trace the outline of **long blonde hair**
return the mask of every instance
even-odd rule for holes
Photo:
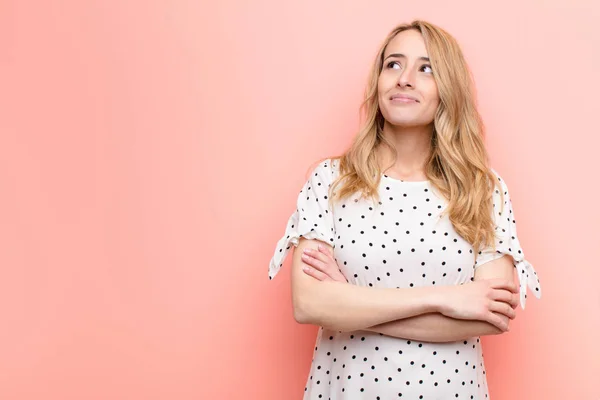
[[[473,79],[458,43],[448,32],[426,21],[416,20],[411,23],[399,25],[390,32],[381,45],[373,64],[361,108],[361,127],[348,150],[340,156],[326,157],[339,161],[340,175],[330,187],[330,202],[342,199],[356,193],[372,198],[379,202],[378,188],[381,177],[380,161],[376,149],[382,145],[392,150],[394,161],[390,166],[394,165],[397,157],[394,147],[383,135],[384,118],[378,104],[378,81],[383,65],[383,58],[387,46],[394,37],[402,31],[413,29],[420,32],[426,45],[439,93],[440,103],[435,113],[431,143],[432,150],[425,167],[425,174],[432,185],[448,202],[448,207],[444,210],[457,233],[474,247],[474,259],[483,246],[495,246],[492,196],[494,188],[499,182],[489,166],[488,155],[484,145],[484,125],[477,109]]]

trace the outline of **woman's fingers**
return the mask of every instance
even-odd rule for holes
[[[504,289],[495,289],[492,296],[491,296],[493,300],[502,301],[510,305],[514,309],[518,307],[519,301],[519,295],[508,290]]]
[[[495,326],[503,332],[509,331],[509,327],[508,320],[502,316],[492,312],[490,312],[488,317],[486,321]]]
[[[493,292],[492,296],[491,296],[493,300],[502,301],[504,302],[512,305],[512,304],[514,300],[514,294],[511,292],[507,290],[498,290],[498,289]]]
[[[336,264],[328,256],[322,253],[318,250],[311,249],[307,249],[303,255],[303,260],[307,263],[325,273],[333,277],[332,275],[335,271],[331,263]]]
[[[513,293],[518,293],[518,288],[516,284],[512,281],[504,279],[493,279],[490,283],[492,288],[495,289],[504,289],[509,291]]]
[[[327,265],[320,259],[320,255],[319,254],[314,252],[315,251],[310,251],[308,252],[304,252],[302,255],[302,259],[305,263],[309,264],[313,267],[318,269],[324,272],[328,272],[326,270]]]
[[[318,247],[319,251],[326,255],[328,257],[332,259],[334,258],[333,255],[330,250],[326,246],[319,244]]]
[[[491,311],[499,313],[511,319],[513,319],[516,317],[516,313],[509,303],[504,302],[500,301],[492,301],[489,308],[490,310]]]
[[[310,249],[302,255],[302,259],[304,263],[309,265],[326,275],[327,275],[328,279],[320,279],[323,280],[331,280],[333,281],[347,283],[348,281],[339,268],[335,259],[326,254],[327,252],[325,246],[320,246],[318,250]],[[325,253],[321,252],[325,248]],[[311,255],[306,255],[307,253]]]
[[[302,255],[302,260],[306,265],[303,267],[303,271],[309,275],[312,276],[321,281],[331,280],[335,280],[328,267],[326,263],[320,260],[321,256],[317,254],[314,250],[310,249],[309,252],[304,252]],[[306,254],[310,253],[311,255]]]
[[[511,303],[512,306],[515,310],[518,306],[520,301],[519,296],[520,295],[514,294],[512,297],[513,301],[512,299]]]
[[[321,281],[331,280],[331,278],[326,274],[318,270],[307,265],[304,265],[302,269],[306,274],[315,278]]]
[[[509,298],[506,300],[502,300],[509,304],[513,309],[516,309],[519,303],[519,294],[509,293]]]

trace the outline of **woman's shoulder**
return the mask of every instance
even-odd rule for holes
[[[489,169],[495,177],[495,181],[494,184],[497,191],[497,188],[501,188],[504,192],[508,191],[508,188],[506,183],[502,176],[498,171],[498,170],[492,167],[489,168]]]
[[[498,181],[502,181],[502,178],[498,171],[493,167],[489,167],[490,172],[495,176]]]
[[[340,157],[329,157],[318,160],[311,165],[312,176],[320,177],[325,180],[330,182],[339,176]]]
[[[329,157],[327,158],[323,158],[318,161],[317,160],[318,166],[319,168],[328,169],[330,170],[328,171],[334,170],[339,168],[340,162],[340,157]]]

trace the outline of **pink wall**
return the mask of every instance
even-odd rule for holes
[[[270,0],[203,2],[137,1],[4,1],[0,3],[0,347],[0,398],[4,400],[135,399],[301,399],[317,328],[294,323],[291,312],[288,262],[276,280],[269,283],[266,269],[311,161],[343,150],[356,130],[358,108],[371,59],[382,38],[395,24],[422,17],[444,27],[459,39],[475,74],[493,162],[510,186],[523,247],[542,278],[543,300],[530,299],[508,334],[484,339],[492,400],[548,399],[598,399],[600,309],[598,243],[598,104],[600,55],[599,4],[590,0],[481,2],[315,1],[290,3]]]

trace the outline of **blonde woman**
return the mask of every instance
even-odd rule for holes
[[[483,140],[484,127],[476,107],[472,77],[456,40],[441,28],[422,20],[396,27],[385,39],[374,62],[363,106],[363,126],[344,155],[319,161],[298,196],[296,211],[290,217],[284,236],[279,241],[269,267],[270,280],[278,273],[291,247],[295,246],[291,273],[294,316],[298,322],[320,326],[303,399],[489,399],[480,336],[507,333],[519,302],[524,309],[527,286],[539,298],[541,293],[536,271],[525,259],[517,235],[515,217],[506,183],[489,164]]]

